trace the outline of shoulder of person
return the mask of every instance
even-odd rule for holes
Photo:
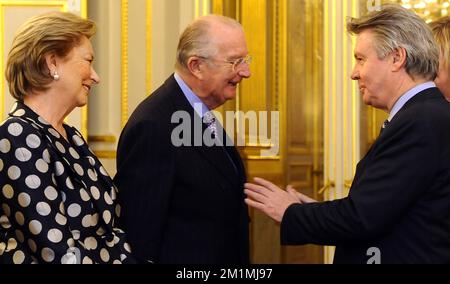
[[[28,134],[31,133],[38,134],[38,132],[40,137],[41,135],[38,126],[29,121],[19,117],[11,117],[3,121],[0,125],[0,137],[4,137],[11,136],[18,137],[24,134]]]

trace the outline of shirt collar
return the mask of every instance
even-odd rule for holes
[[[431,81],[430,81],[418,85],[408,91],[400,97],[394,105],[389,115],[388,121],[391,121],[394,117],[407,102],[416,95],[421,92],[427,89],[431,88],[436,87],[435,83]]]
[[[190,104],[194,109],[198,115],[199,115],[202,119],[205,114],[206,113],[210,111],[209,109],[200,99],[189,87],[177,73],[176,74],[175,72],[174,77],[176,81],[180,87],[184,95]]]

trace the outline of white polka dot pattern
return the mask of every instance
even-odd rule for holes
[[[61,262],[63,264],[79,264],[77,260],[77,256],[73,253],[71,253],[69,252],[62,257]]]
[[[45,196],[48,200],[52,201],[56,200],[56,199],[58,196],[58,194],[55,188],[51,186],[48,186],[45,190],[44,192]]]
[[[14,195],[14,191],[12,187],[10,185],[6,184],[7,185],[4,185],[2,190],[3,196],[7,199],[12,199]]]
[[[18,103],[10,118],[0,125],[0,190],[0,203],[3,215],[0,216],[0,228],[6,232],[5,238],[8,242],[8,247],[0,240],[0,263],[121,263],[127,260],[129,255],[123,231],[114,227],[116,204],[116,192],[111,179],[105,169],[91,151],[76,129],[65,126],[67,134],[71,142],[66,141],[53,127],[22,104]]]
[[[54,243],[58,243],[62,241],[62,236],[63,238],[62,232],[58,229],[52,229],[48,231],[47,237],[50,241]]]
[[[100,196],[100,193],[97,187],[93,186],[90,190],[92,195],[95,200],[99,200]]]
[[[49,164],[50,164],[51,160],[50,162],[50,155],[48,150],[46,148],[43,152],[42,157],[45,162]]]
[[[16,123],[13,123],[8,126],[8,131],[12,136],[16,136],[16,137],[22,134],[23,130],[23,128],[20,124]]]
[[[20,171],[19,167],[15,166],[11,166],[8,170],[8,177],[12,180],[16,180],[20,178],[21,174],[21,169]]]
[[[50,215],[51,211],[51,208],[49,204],[45,202],[39,202],[36,206],[36,210],[38,214],[42,216],[46,216]]]
[[[82,167],[78,164],[76,164],[78,163],[74,164],[75,172],[76,170],[77,174],[81,176],[84,175],[84,171]]]
[[[48,132],[53,136],[57,138],[60,138],[60,134],[54,129],[53,128],[49,128]],[[58,143],[60,144],[61,143],[57,142]],[[55,144],[57,145],[59,144]]]
[[[13,263],[16,264],[22,264],[25,259],[25,254],[21,251],[16,251],[13,256]]]
[[[32,189],[36,189],[41,185],[41,181],[39,177],[36,175],[31,175],[27,177],[26,176],[25,182],[28,187]]]
[[[32,135],[28,135],[26,139],[26,143],[29,148],[34,149],[38,148],[41,144],[41,140],[40,139],[37,135],[31,134]]]
[[[22,212],[17,211],[15,214],[15,218],[17,223],[21,226],[23,226],[25,222],[25,218]]]
[[[72,189],[74,189],[74,186],[69,176],[66,180],[66,184],[67,188]]]
[[[55,219],[58,224],[63,226],[67,224],[67,218],[63,215],[59,213],[57,213]]]
[[[21,116],[25,114],[25,111],[23,109],[19,109],[13,113],[15,114],[13,115],[17,116]]]
[[[95,250],[97,247],[97,242],[95,238],[93,237],[89,237],[85,239],[84,244],[86,248],[86,249],[91,250]]]
[[[103,220],[106,221],[104,222],[108,224],[111,220],[111,212],[106,210],[103,213]]]
[[[9,141],[10,140],[5,139],[1,139],[0,142],[0,152],[5,154],[9,153],[10,149],[11,149],[11,145]]]
[[[59,151],[59,152],[64,154],[66,151],[64,147],[60,142],[56,142],[56,146]]]
[[[21,162],[26,162],[30,160],[32,155],[30,151],[25,148],[20,148],[15,151],[16,159],[20,161]]]
[[[76,152],[74,148],[70,147],[69,150],[69,152],[74,159],[80,159],[80,157],[78,153]]]
[[[62,163],[58,161],[58,162],[55,163],[55,170],[56,176],[61,176],[64,172],[64,167]]]
[[[42,259],[46,262],[52,262],[54,260],[55,256],[55,254],[53,250],[49,248],[43,248],[41,253]]]
[[[41,117],[38,117],[38,121],[42,124],[46,125],[50,125],[46,120]]]
[[[30,232],[34,235],[36,235],[40,234],[42,229],[42,225],[39,221],[35,220],[34,220],[29,223],[29,228]]]
[[[21,207],[25,208],[29,206],[31,202],[31,200],[30,195],[29,195],[26,193],[20,193],[18,197],[18,202]]]
[[[71,204],[68,208],[67,212],[70,217],[74,218],[79,216],[81,212],[81,208],[79,204]]]
[[[79,135],[74,135],[73,137],[72,135],[73,143],[74,141],[75,145],[79,146],[82,146],[84,143],[81,137],[77,136]]]
[[[36,168],[39,172],[44,174],[48,172],[49,168],[48,164],[42,159],[38,159],[40,160],[37,160],[35,164]]]

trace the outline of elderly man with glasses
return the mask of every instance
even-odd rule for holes
[[[222,16],[210,15],[199,18],[188,26],[180,38],[177,53],[176,72],[158,89],[141,103],[133,113],[123,131],[118,146],[116,183],[119,189],[119,198],[121,206],[121,223],[128,233],[129,241],[137,258],[144,262],[186,264],[245,264],[249,262],[249,224],[248,209],[244,201],[245,171],[240,157],[232,143],[215,143],[210,147],[201,142],[206,136],[214,140],[220,137],[230,140],[211,111],[236,97],[238,84],[245,78],[250,78],[249,65],[251,58],[248,53],[243,27],[234,20]],[[179,127],[185,127],[179,136],[175,130]],[[185,143],[178,143],[181,138]]]

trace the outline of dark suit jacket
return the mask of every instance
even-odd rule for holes
[[[140,104],[130,118],[122,133],[118,146],[117,167],[118,171],[114,180],[119,189],[118,199],[122,206],[121,222],[128,236],[134,254],[141,260],[148,260],[158,263],[177,263],[212,264],[221,263],[240,264],[249,262],[248,210],[244,200],[243,184],[245,183],[245,174],[242,162],[234,146],[230,147],[183,146],[175,148],[171,141],[172,130],[177,127],[179,123],[171,123],[171,117],[177,111],[187,111],[191,119],[191,128],[195,119],[201,120],[185,97],[172,75],[162,86]],[[202,131],[207,127],[202,124]],[[231,162],[230,157],[234,161],[235,167]],[[192,133],[191,142],[195,139]]]
[[[373,247],[378,248],[381,253],[381,263],[450,263],[450,106],[437,88],[430,88],[416,95],[398,112],[357,166],[355,177],[348,198],[322,203],[303,205],[293,205],[288,208],[282,221],[281,236],[283,244],[302,244],[311,243],[337,246],[334,263],[367,263],[372,255],[368,250]]]

